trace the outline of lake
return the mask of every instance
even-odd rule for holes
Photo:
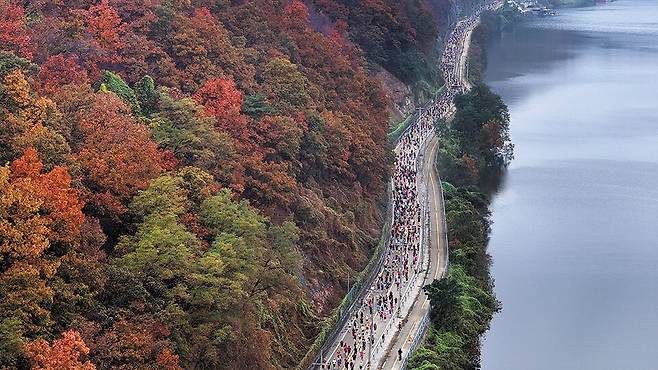
[[[627,369],[658,369],[658,1],[621,0],[613,3],[589,8],[561,10],[558,17],[536,19],[496,38],[489,47],[486,81],[508,104],[511,115],[511,135],[516,147],[516,156],[492,205],[492,231],[489,249],[493,262],[491,272],[496,284],[495,291],[503,306],[502,312],[496,315],[482,345],[482,368],[486,370]]]

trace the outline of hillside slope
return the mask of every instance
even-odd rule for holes
[[[347,288],[348,275],[363,268],[379,236],[391,157],[386,133],[391,102],[376,73],[379,65],[408,85],[440,84],[432,66],[445,1],[309,2],[265,0],[247,1],[114,0],[30,1],[0,0],[0,166],[0,367],[26,368],[66,363],[102,369],[189,368],[288,368],[297,363],[317,334],[323,316],[335,307]]]

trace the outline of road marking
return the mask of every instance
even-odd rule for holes
[[[436,203],[437,199],[436,190],[436,184],[434,180],[435,173],[433,166],[431,166],[430,171],[430,183],[432,184],[433,194],[434,194],[433,201],[435,216],[435,223],[437,235],[437,249],[440,249],[440,242],[441,238],[439,237],[441,234],[441,230],[439,224],[439,218],[436,213],[438,208]],[[439,269],[442,264],[437,260],[437,266],[434,275],[434,277],[438,276]],[[435,141],[431,152],[434,152],[434,148],[438,147],[438,141],[439,140]],[[433,163],[434,159],[430,159],[430,163]]]
[[[444,245],[441,249],[441,242],[446,240],[440,236],[448,230],[443,230],[439,221],[442,220],[443,213],[438,211],[437,203],[436,184],[434,177],[436,176],[434,166],[434,161],[437,154],[433,152],[439,147],[438,137],[430,151],[433,155],[428,160],[431,165],[429,180],[432,186],[432,190],[434,197],[433,201],[435,222],[437,237],[437,251],[439,255],[448,248]],[[460,43],[459,61],[454,67],[455,71],[465,88],[470,90],[471,86],[470,81],[468,81],[468,76],[465,76],[465,70],[467,66],[468,56],[468,52],[470,45],[473,31],[479,22],[479,17],[474,27],[466,30],[466,36]],[[343,340],[347,339],[347,337],[351,320],[348,318],[348,324],[341,338]],[[437,267],[434,274],[434,278],[438,277],[439,270],[444,264],[439,262],[437,257]],[[449,111],[445,112],[448,116],[453,114],[456,109],[450,101]],[[395,152],[396,156],[399,155],[401,149],[398,143],[393,150]],[[329,362],[339,347],[339,342],[329,356]],[[426,296],[421,308],[422,310],[429,301]],[[406,318],[410,315],[413,310],[413,304],[407,312]],[[401,330],[395,332],[392,339],[401,334]],[[413,332],[417,323],[416,321],[408,333]],[[430,247],[427,253],[431,258],[431,251],[432,247],[430,242]],[[419,153],[419,158],[424,159],[424,153]],[[458,21],[457,26],[461,25],[464,19]],[[493,9],[497,9],[503,3],[501,2]],[[370,345],[368,351],[372,353],[372,345]],[[371,315],[371,325],[375,318]],[[430,264],[427,268],[427,270],[431,269],[431,259]],[[393,316],[387,321],[392,323]],[[442,58],[442,63],[444,63],[445,55]],[[442,185],[439,177],[439,186],[443,186]],[[448,257],[447,255],[443,255],[444,259]],[[398,361],[396,355],[395,365]],[[407,285],[408,290],[412,285]],[[350,318],[354,318],[353,315],[350,314]],[[360,308],[356,311],[358,315]],[[387,290],[392,291],[392,287]],[[368,297],[367,293],[364,300]],[[445,207],[444,203],[441,207]],[[431,227],[429,231],[431,235]],[[378,335],[376,331],[374,335]],[[399,304],[402,308],[402,303]],[[382,326],[382,331],[385,329]],[[411,280],[407,283],[410,284]],[[410,334],[408,338],[411,338]],[[402,347],[404,349],[404,343]],[[440,98],[438,101],[441,102]]]

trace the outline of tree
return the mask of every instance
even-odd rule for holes
[[[0,51],[0,79],[4,79],[6,75],[16,69],[22,70],[24,74],[29,75],[33,75],[37,73],[39,69],[37,65],[32,63],[28,60],[20,57],[15,54],[16,53],[4,51]]]
[[[147,128],[133,119],[127,106],[114,94],[100,92],[95,94],[91,107],[82,115],[79,129],[82,136],[82,147],[73,157],[79,167],[83,185],[89,190],[86,195],[90,203],[92,213],[97,216],[114,219],[126,212],[126,206],[132,197],[141,189],[145,189],[151,180],[159,174],[162,168],[162,156],[155,143],[150,140]]]
[[[431,302],[432,310],[432,317],[439,318],[441,323],[448,329],[452,329],[455,324],[459,319],[458,303],[462,291],[460,285],[452,278],[448,278],[446,279],[436,280],[424,288]]]
[[[299,154],[300,147],[305,125],[290,118],[283,116],[266,116],[257,122],[256,128],[260,142],[260,146],[271,149],[266,155],[267,161],[296,161]]]
[[[259,363],[266,367],[266,356],[269,346],[268,340],[263,343],[262,355],[256,355],[251,351],[244,353],[240,351],[246,340],[253,341],[260,329],[256,323],[245,324],[244,315],[252,315],[254,311],[254,299],[266,303],[268,296],[289,295],[296,290],[294,277],[300,261],[295,250],[298,230],[291,222],[278,226],[270,225],[266,217],[260,215],[244,201],[232,201],[230,191],[224,190],[215,195],[201,196],[210,179],[197,171],[187,169],[176,176],[162,176],[152,181],[149,187],[137,195],[130,204],[131,213],[140,221],[136,233],[122,238],[117,249],[120,256],[114,263],[117,268],[131,274],[148,294],[146,306],[156,306],[159,313],[169,324],[184,366],[193,367],[200,365],[218,367],[241,363],[249,358],[250,364]],[[203,241],[191,232],[183,220],[188,211],[199,206],[199,226],[208,230]],[[185,179],[197,179],[192,187]],[[113,298],[121,302],[123,293]]]
[[[156,89],[154,79],[148,75],[143,77],[135,84],[134,89],[137,100],[141,108],[143,113],[147,115],[151,115],[157,111],[160,94]]]
[[[121,35],[125,27],[122,23],[119,15],[113,7],[109,5],[109,0],[101,0],[101,2],[92,6],[85,12],[87,28],[87,32],[91,34],[97,44],[106,50],[112,51],[116,51],[122,47]]]
[[[11,0],[0,0],[0,49],[7,51],[11,51],[26,59],[32,59],[34,48],[26,22],[26,16],[23,8],[17,1]]]
[[[236,88],[235,84],[232,80],[220,79],[211,79],[205,81],[201,88],[192,96],[196,102],[204,107],[207,114],[216,117],[219,125],[225,127],[230,126],[231,122],[225,122],[234,118],[239,115],[242,104],[242,93]]]
[[[281,226],[269,225],[266,217],[260,215],[244,201],[236,202],[230,201],[231,194],[227,191],[223,191],[218,194],[205,200],[201,205],[200,215],[202,224],[207,227],[214,237],[213,248],[219,252],[227,258],[227,269],[235,274],[245,275],[248,279],[247,283],[249,295],[253,296],[277,287],[286,286],[283,281],[294,276],[298,260],[294,246],[298,239],[298,231],[294,223],[285,223]]]
[[[11,368],[17,366],[18,359],[19,355],[22,351],[23,347],[27,340],[25,337],[25,329],[21,320],[14,317],[3,317],[0,323],[0,366]]]
[[[251,95],[247,95],[244,100],[241,110],[242,113],[257,119],[265,115],[273,114],[275,112],[273,107],[267,102],[265,95],[261,93]]]
[[[266,65],[263,74],[264,82],[269,99],[276,110],[283,114],[289,114],[307,109],[311,98],[308,92],[309,81],[303,73],[299,72],[297,66],[284,58],[275,58]]]
[[[110,91],[116,94],[122,100],[131,107],[132,113],[137,116],[137,115],[141,114],[141,108],[135,92],[123,80],[120,76],[109,71],[103,71],[101,89],[102,92]]]
[[[89,354],[89,349],[77,331],[71,330],[62,333],[62,338],[54,341],[51,347],[46,340],[41,339],[28,343],[25,347],[27,356],[32,364],[32,370],[59,370],[63,369],[76,370],[94,370],[97,368],[89,361],[82,360],[79,358]]]
[[[215,348],[225,341],[230,330],[219,310],[228,308],[240,291],[240,279],[234,280],[225,274],[225,265],[221,257],[211,251],[204,252],[203,243],[180,222],[180,218],[191,205],[182,186],[182,177],[164,176],[154,180],[148,188],[135,197],[130,206],[131,212],[142,220],[135,235],[122,238],[117,250],[123,255],[114,262],[123,271],[131,272],[155,299],[163,301],[164,316],[170,316],[166,321],[170,324],[184,360],[188,364],[203,363],[207,366],[218,366],[220,356]]]
[[[146,315],[135,312],[127,313],[120,310],[117,313],[117,318],[107,330],[103,330],[98,326],[94,326],[86,335],[92,338],[87,340],[93,361],[98,364],[98,369],[149,370],[182,370],[178,358],[173,349],[173,343],[169,339],[171,332],[166,324],[159,321],[152,315]]]
[[[5,76],[0,86],[0,164],[14,159],[29,147],[35,147],[39,152],[48,165],[64,163],[70,150],[64,138],[46,125],[52,122],[58,113],[51,100],[39,97],[35,97],[22,70],[14,69]]]
[[[162,149],[172,150],[183,166],[196,166],[211,173],[220,184],[241,191],[244,185],[243,171],[239,165],[230,136],[215,129],[215,119],[203,114],[203,108],[195,104],[194,100],[188,98],[176,100],[164,92],[161,96],[159,112],[153,115],[150,125],[152,136]]]
[[[56,272],[61,261],[76,244],[80,235],[80,227],[84,219],[82,208],[83,204],[79,199],[79,192],[71,187],[71,178],[65,168],[55,167],[50,172],[42,173],[43,165],[38,159],[35,149],[28,149],[24,155],[7,166],[0,168],[0,252],[0,323],[0,337],[7,337],[9,327],[14,332],[3,347],[0,365],[7,366],[16,355],[7,355],[7,351],[16,350],[16,343],[24,342],[26,338],[45,333],[51,324],[49,308],[52,302],[53,293],[49,284]]]
[[[207,57],[217,69],[216,74],[214,70],[205,71],[206,78],[210,76],[231,76],[242,89],[250,89],[255,87],[254,75],[255,73],[255,68],[246,58],[248,55],[248,51],[237,45],[237,43],[230,33],[225,29],[223,23],[213,16],[207,8],[201,7],[197,7],[194,11],[193,15],[188,19],[181,19],[182,33],[188,27],[201,37],[196,41],[204,47]]]
[[[89,79],[85,70],[79,66],[77,56],[73,55],[67,56],[59,53],[58,55],[50,56],[46,62],[41,67],[39,73],[39,92],[46,94],[52,94],[56,91],[64,86],[69,84],[84,85],[89,83]]]
[[[307,30],[309,25],[309,13],[308,9],[304,3],[300,1],[295,0],[286,6],[284,10],[284,18],[287,22],[287,26],[294,31],[303,32]]]

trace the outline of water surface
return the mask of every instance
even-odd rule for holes
[[[536,20],[494,41],[488,52],[487,82],[508,104],[512,116],[511,135],[516,147],[516,156],[500,192],[492,205],[494,223],[489,249],[493,259],[492,274],[496,283],[496,293],[503,304],[503,311],[495,317],[483,344],[482,365],[483,370],[628,369],[658,369],[658,0],[620,0],[611,4],[588,8],[562,11],[559,17]]]

